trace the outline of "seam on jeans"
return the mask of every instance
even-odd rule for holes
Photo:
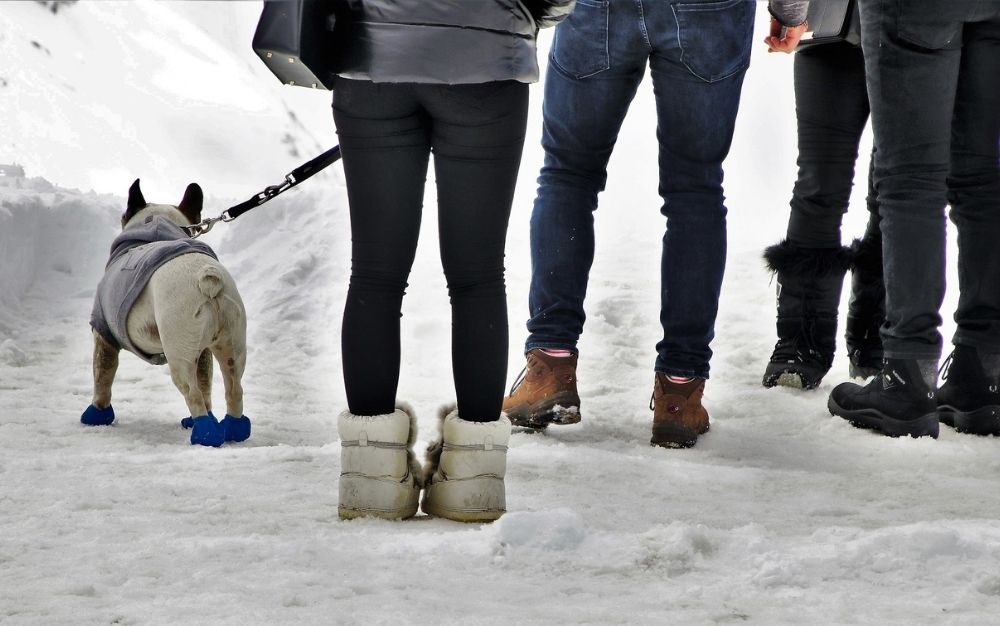
[[[941,355],[940,351],[929,351],[895,350],[890,348],[884,350],[884,357],[887,358],[913,360],[940,360]]]
[[[578,350],[576,344],[571,345],[565,342],[557,342],[535,341],[533,342],[526,342],[525,347],[525,354],[531,350],[540,348],[545,349],[563,349],[568,350],[578,355]]]
[[[685,369],[669,368],[665,366],[663,367],[655,367],[653,372],[674,376],[692,378],[699,378],[708,380],[709,376],[707,371],[699,371],[691,369]]]
[[[639,15],[639,23],[643,38],[648,48],[652,51],[651,43],[649,39],[648,32],[645,21],[645,17],[642,2],[644,0],[635,0]]]

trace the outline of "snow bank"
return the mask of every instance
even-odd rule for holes
[[[100,257],[107,252],[119,211],[117,201],[110,197],[58,188],[41,179],[21,179],[0,184],[0,306],[0,339],[9,334],[26,321],[21,316],[23,302],[33,287],[46,286],[30,295],[37,298],[54,297],[67,294],[59,289],[68,288],[72,294],[91,292],[103,267]]]

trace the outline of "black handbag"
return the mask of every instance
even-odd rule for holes
[[[800,41],[799,46],[808,46],[842,41],[856,45],[860,45],[860,21],[857,0],[813,0],[809,5],[807,12],[807,20],[809,28]]]
[[[321,89],[331,89],[335,76],[332,70],[335,19],[332,0],[264,0],[264,6],[252,42],[253,49],[273,74],[285,84]]]

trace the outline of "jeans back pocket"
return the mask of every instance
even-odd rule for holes
[[[609,12],[609,0],[577,0],[574,12],[556,27],[550,55],[550,62],[566,74],[574,78],[580,79],[591,76],[610,68],[610,58],[608,46]]]
[[[898,5],[897,30],[899,38],[915,46],[930,50],[957,49],[962,45],[963,22],[968,10],[961,2],[934,0],[901,0]]]
[[[671,6],[678,25],[678,42],[681,52],[681,61],[693,75],[707,82],[723,80],[746,70],[749,65],[753,31],[755,4],[752,0],[725,0],[721,1],[676,3]]]

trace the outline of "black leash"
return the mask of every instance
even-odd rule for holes
[[[217,217],[204,219],[199,223],[183,227],[190,237],[195,238],[210,231],[217,222],[230,222],[248,211],[261,205],[297,185],[341,158],[341,149],[338,145],[300,166],[286,175],[284,180],[281,184],[269,186],[251,198],[227,209]]]

